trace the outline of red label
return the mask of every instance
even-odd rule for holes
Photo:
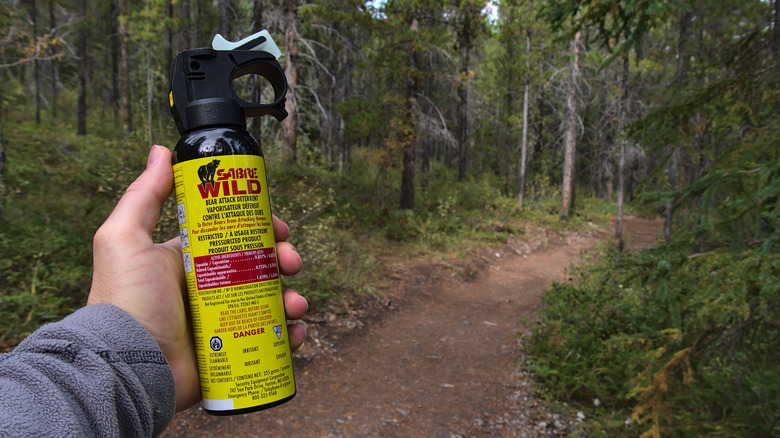
[[[240,285],[250,283],[279,279],[274,248],[263,248],[261,249],[202,256],[194,258],[197,286],[199,290]]]

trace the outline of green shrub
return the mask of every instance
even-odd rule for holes
[[[549,395],[586,406],[597,419],[592,428],[623,436],[627,432],[622,421],[609,423],[610,418],[632,415],[631,432],[680,436],[767,436],[776,433],[780,414],[780,375],[775,367],[780,361],[780,255],[777,251],[767,254],[756,249],[734,252],[725,249],[692,256],[681,248],[665,248],[628,255],[608,251],[603,258],[577,270],[575,283],[555,284],[546,294],[544,311],[538,327],[526,346],[534,357],[534,370]],[[595,398],[602,402],[602,408],[592,408]]]
[[[98,136],[76,136],[72,130],[56,125],[42,125],[20,122],[2,138],[7,157],[0,201],[3,207],[0,222],[0,316],[3,322],[0,331],[0,348],[8,348],[42,324],[62,317],[85,303],[91,278],[92,251],[91,245],[94,232],[106,218],[126,186],[144,166],[146,150],[129,150],[117,140]]]

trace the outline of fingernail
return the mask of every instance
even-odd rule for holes
[[[161,150],[162,147],[158,145],[153,145],[150,151],[148,158],[146,167],[149,168],[153,166],[159,159]]]

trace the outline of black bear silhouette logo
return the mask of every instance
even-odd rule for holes
[[[213,161],[198,168],[198,176],[203,184],[210,183],[214,184],[215,173],[220,162],[219,160],[214,159]]]

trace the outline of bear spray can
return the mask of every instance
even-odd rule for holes
[[[246,117],[273,116],[281,122],[287,115],[284,106],[287,83],[277,58],[281,54],[266,30],[234,43],[216,35],[211,48],[198,48],[177,54],[171,75],[170,108],[181,137],[173,152],[175,191],[188,295],[204,410],[213,415],[228,415],[250,412],[276,406],[292,399],[296,393],[276,252],[264,159],[261,148],[246,130]],[[265,78],[274,90],[274,101],[266,104],[245,101],[237,97],[232,88],[232,79],[253,73]]]

